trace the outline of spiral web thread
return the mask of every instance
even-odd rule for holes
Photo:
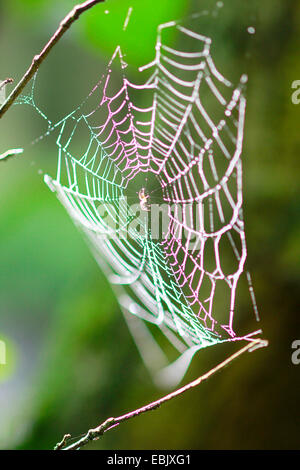
[[[144,84],[133,84],[125,76],[126,65],[120,47],[116,49],[106,72],[87,98],[86,102],[54,125],[35,104],[33,93],[22,100],[35,107],[48,122],[48,133],[58,128],[58,161],[56,178],[45,175],[45,183],[55,192],[75,223],[85,234],[96,258],[115,290],[130,330],[146,364],[158,380],[179,381],[196,351],[221,342],[243,340],[251,341],[261,330],[240,334],[234,329],[234,319],[237,285],[243,271],[247,254],[242,209],[242,163],[241,158],[246,101],[243,92],[247,77],[243,75],[236,88],[217,70],[212,57],[211,49],[213,45],[211,39],[186,28],[178,21],[159,25],[154,62],[138,69],[150,71]],[[168,229],[159,240],[153,238],[151,230],[140,231],[133,219],[126,191],[136,179],[150,174],[156,178],[168,213]],[[152,325],[155,325],[177,353],[170,364]],[[164,33],[174,27],[182,45],[177,51],[164,40]],[[227,293],[229,302],[214,302],[219,286]],[[250,275],[246,273],[257,321],[258,315]],[[222,249],[233,261],[228,271],[223,266]],[[97,103],[96,108],[83,113],[83,108],[93,96]],[[119,67],[120,82],[116,91],[112,67]],[[141,216],[136,219],[141,226],[146,224]],[[211,105],[214,115],[208,111]]]

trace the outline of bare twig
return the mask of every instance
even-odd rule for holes
[[[197,386],[223,368],[245,352],[248,351],[252,351],[260,347],[264,347],[268,345],[267,341],[260,339],[256,340],[251,340],[251,342],[206,373],[195,380],[171,393],[151,403],[133,411],[118,417],[113,417],[109,418],[97,427],[88,431],[83,437],[67,447],[65,447],[66,442],[69,438],[64,437],[64,438],[60,443],[55,446],[55,450],[75,450],[79,449],[87,444],[92,440],[96,440],[109,430],[123,422],[138,416],[146,412],[156,409],[165,403],[193,388]]]
[[[17,149],[12,149],[8,150],[2,154],[0,156],[0,161],[5,161],[11,157],[12,157],[19,154],[23,153],[23,149],[21,148]]]
[[[54,449],[55,450],[60,450],[64,448],[69,438],[70,440],[71,436],[70,434],[65,434],[62,439],[61,442],[57,443]]]
[[[7,84],[12,83],[13,83],[14,79],[13,81],[13,78],[8,78],[1,82],[0,84],[0,90],[6,86]]]
[[[58,28],[39,54],[35,55],[30,66],[14,89],[0,108],[0,119],[11,106],[27,84],[34,75],[51,50],[70,27],[74,21],[76,21],[82,13],[88,10],[97,4],[106,1],[104,0],[89,0],[75,6],[61,22]]]

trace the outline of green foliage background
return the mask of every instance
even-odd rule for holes
[[[297,405],[300,367],[291,363],[291,341],[300,338],[299,320],[299,197],[300,107],[291,103],[291,83],[300,78],[300,4],[296,1],[251,2],[251,9],[239,4],[249,3],[226,0],[223,26],[228,39],[215,45],[226,58],[239,43],[232,31],[232,24],[242,21],[256,26],[257,32],[252,41],[246,61],[249,76],[248,99],[244,153],[244,196],[249,268],[252,274],[265,337],[271,342],[269,348],[247,355],[202,386],[159,410],[122,425],[88,447],[93,449],[190,448],[201,449],[294,448],[299,446],[299,410]],[[67,432],[78,435],[112,415],[118,415],[159,397],[163,392],[154,387],[140,359],[109,286],[82,239],[63,209],[43,183],[42,172],[54,170],[56,154],[54,146],[28,146],[24,155],[0,164],[0,339],[7,341],[7,366],[0,366],[0,448],[49,449]],[[50,116],[57,118],[80,102],[97,80],[116,45],[122,43],[129,62],[135,65],[145,64],[153,59],[156,25],[204,8],[204,1],[191,0],[108,0],[86,14],[75,24],[42,66],[37,85],[37,95]],[[21,77],[31,60],[55,30],[59,21],[76,2],[69,0],[0,0],[0,78]],[[0,122],[0,153],[6,149],[25,146],[39,134],[41,124],[35,115],[15,105]],[[229,352],[220,346],[197,356],[185,380],[196,377],[221,360]],[[129,6],[133,6],[134,19],[124,33],[122,27]],[[245,65],[245,55],[240,50],[240,63]],[[213,6],[215,2],[206,0],[205,5]]]

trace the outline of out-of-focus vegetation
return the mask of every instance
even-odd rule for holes
[[[0,164],[0,338],[7,343],[7,366],[0,365],[0,448],[50,449],[67,432],[78,435],[112,415],[119,415],[160,396],[163,392],[154,387],[140,359],[109,286],[80,235],[61,206],[43,182],[43,172],[55,173],[56,149],[49,144],[28,145],[41,131],[42,121],[24,106],[14,106],[0,122],[0,154],[9,148],[25,147],[25,154]],[[291,363],[291,341],[300,338],[299,321],[299,200],[300,106],[291,103],[291,83],[300,78],[300,4],[296,1],[252,2],[251,9],[237,5],[245,3],[228,0],[224,2],[224,34],[215,46],[230,57],[232,49],[238,50],[239,39],[233,32],[238,21],[255,26],[256,30],[246,56],[242,47],[240,53],[241,69],[245,66],[249,75],[248,98],[244,150],[244,190],[246,231],[248,242],[248,266],[252,274],[265,337],[270,341],[270,347],[247,355],[202,386],[159,410],[122,425],[88,447],[97,449],[112,448],[294,448],[299,446],[299,410],[297,405],[300,367]],[[101,74],[115,46],[122,42],[129,62],[140,66],[153,58],[156,25],[204,8],[204,2],[194,0],[108,0],[84,15],[71,29],[42,66],[37,82],[36,95],[49,116],[56,119],[82,101]],[[21,76],[32,59],[56,28],[60,20],[76,2],[69,0],[11,0],[7,2],[0,1],[0,35],[1,79]],[[222,359],[227,351],[222,346],[202,352],[195,358],[186,380],[194,378]],[[134,7],[133,16],[125,33],[122,28],[129,5]],[[252,306],[243,302],[238,315],[242,318]]]

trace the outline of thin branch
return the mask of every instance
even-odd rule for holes
[[[42,63],[48,55],[51,50],[75,21],[79,18],[82,13],[88,10],[97,4],[106,1],[104,0],[89,0],[75,6],[61,22],[58,28],[39,54],[35,55],[30,66],[14,89],[0,108],[0,119],[11,106],[27,84],[37,71]]]
[[[0,161],[5,161],[10,158],[16,155],[23,153],[23,149],[21,148],[17,149],[12,149],[8,150],[2,154],[0,156]]]
[[[70,434],[65,434],[62,439],[61,442],[57,443],[54,449],[55,450],[60,450],[64,448],[69,438],[70,440],[71,436]]]
[[[113,428],[123,422],[138,416],[149,411],[155,410],[163,404],[197,386],[222,369],[229,364],[235,359],[247,351],[251,352],[258,348],[267,346],[268,342],[265,340],[260,339],[256,340],[251,340],[251,342],[206,373],[195,380],[171,393],[151,403],[133,411],[118,417],[113,417],[109,418],[97,427],[88,431],[85,436],[75,442],[67,447],[65,447],[66,443],[69,438],[65,436],[61,442],[55,446],[55,450],[75,450],[79,449],[87,444],[92,440],[96,440],[100,437],[107,431]]]
[[[2,82],[0,85],[0,90],[6,86],[7,84],[12,83],[13,83],[14,79],[13,81],[13,78],[8,78],[3,81]]]

